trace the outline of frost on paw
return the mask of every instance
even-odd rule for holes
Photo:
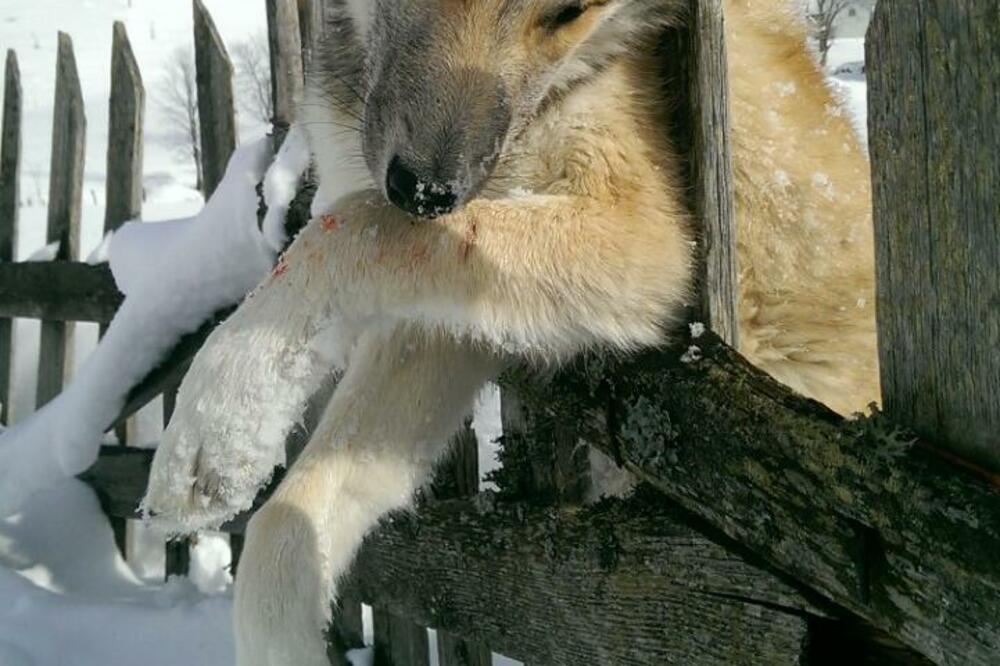
[[[147,493],[142,505],[143,513],[149,523],[163,534],[182,534],[218,527],[238,514],[251,508],[258,493],[270,480],[274,469],[282,461],[272,460],[255,460],[241,452],[228,451],[224,441],[217,438],[202,439],[200,444],[190,445],[190,438],[169,430],[154,458]]]

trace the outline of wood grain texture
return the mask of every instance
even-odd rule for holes
[[[727,50],[725,40],[722,0],[690,0],[686,27],[668,31],[663,42],[663,61],[671,99],[680,99],[666,125],[671,128],[673,140],[681,155],[687,155],[690,207],[694,214],[699,237],[698,286],[702,301],[693,316],[707,325],[732,347],[738,347],[738,268],[736,242],[735,187],[733,168]]]
[[[373,613],[375,656],[375,666],[429,666],[429,646],[427,629],[402,616],[396,615],[386,609],[375,607]]]
[[[127,222],[141,219],[143,198],[143,138],[145,107],[145,91],[140,70],[132,49],[124,23],[116,21],[113,28],[111,68],[111,90],[109,102],[109,140],[107,153],[106,202],[104,227],[106,233],[115,231]],[[126,555],[128,522],[119,518],[110,518],[118,549]],[[133,423],[116,428],[119,445],[128,445],[130,430],[135,430]],[[100,333],[103,338],[106,326],[101,326]]]
[[[447,631],[439,630],[437,636],[438,657],[440,666],[492,666],[492,652],[482,644],[471,643]]]
[[[527,663],[563,666],[586,664],[797,664],[802,653],[808,627],[802,614],[809,605],[793,588],[698,533],[678,511],[652,491],[626,501],[611,501],[586,509],[539,508],[496,502],[490,494],[472,502],[440,502],[421,507],[417,515],[394,515],[365,543],[350,580],[365,600],[415,622],[469,638]]]
[[[739,555],[719,537],[705,537],[687,515],[650,490],[627,501],[606,501],[597,507],[552,509],[498,501],[491,493],[472,500],[433,501],[422,506],[417,514],[395,515],[367,540],[346,590],[349,599],[363,598],[392,615],[410,617],[410,624],[432,626],[466,638],[466,646],[477,653],[488,647],[534,663],[556,665],[594,663],[663,664],[664,655],[676,655],[674,663],[713,664],[751,663],[796,663],[806,635],[805,615],[824,616],[827,612],[785,581]],[[106,512],[132,515],[144,490],[152,452],[106,448],[98,465],[83,477],[95,488]]]
[[[710,332],[695,340],[678,333],[683,349],[695,344],[702,350],[703,360],[685,364],[679,351],[652,351],[626,360],[586,358],[547,383],[529,374],[510,373],[504,380],[516,388],[525,402],[544,404],[551,420],[578,424],[582,437],[722,532],[811,589],[941,664],[991,665],[1000,651],[1000,502],[1000,482],[971,475],[918,445],[883,417],[848,423],[818,403],[799,397],[751,365]]]
[[[479,490],[478,440],[470,422],[466,422],[454,438],[449,452],[439,465],[432,488],[434,497],[441,499],[452,499],[474,496]]]
[[[0,264],[14,261],[17,244],[20,198],[20,170],[22,146],[21,122],[23,103],[23,94],[17,57],[13,50],[8,50],[5,63],[4,92],[4,102],[0,127]],[[13,343],[13,321],[4,317],[0,322],[0,423],[8,425],[10,417],[11,385],[14,352]]]
[[[1000,5],[994,0],[916,0],[907,3],[885,2],[878,4],[869,38],[870,132],[875,207],[879,326],[883,392],[886,411],[902,424],[1000,472],[1000,293],[1000,47]]]
[[[307,73],[313,60],[313,55],[318,42],[324,33],[328,14],[333,9],[327,5],[330,0],[297,0],[300,32],[301,34],[303,67]]]
[[[109,140],[107,156],[105,231],[113,231],[129,220],[136,220],[141,217],[143,194],[143,137],[145,106],[145,91],[140,71],[123,22],[115,22],[113,30],[111,71],[111,90],[109,106]]]
[[[333,604],[332,621],[328,631],[328,656],[333,666],[351,666],[345,654],[350,650],[364,647],[363,611],[361,601],[355,596],[342,596]]]
[[[193,0],[195,53],[199,116],[205,195],[207,199],[213,193],[223,177],[230,158],[238,143],[234,89],[234,69],[225,46],[208,11],[201,0]]]
[[[294,120],[296,107],[302,101],[304,85],[303,38],[299,23],[299,8],[297,0],[266,0],[274,116],[272,120],[275,125],[289,126]]]
[[[86,123],[84,103],[71,38],[66,33],[59,33],[53,125],[47,233],[47,243],[59,242],[57,260],[74,262],[79,256],[80,228],[85,153]],[[36,406],[40,407],[60,394],[73,366],[74,323],[61,321],[42,321],[41,330]]]
[[[53,321],[72,322],[76,321],[102,323],[109,323],[125,298],[119,291],[107,264],[91,265],[79,262],[57,261],[58,262],[0,263],[0,317],[15,317]]]

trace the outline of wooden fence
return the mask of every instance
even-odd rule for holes
[[[689,156],[691,204],[702,223],[702,300],[696,316],[715,331],[683,343],[700,346],[702,360],[684,364],[677,350],[652,350],[623,360],[588,356],[545,381],[522,369],[502,377],[504,428],[499,492],[479,492],[475,437],[466,429],[416,513],[394,517],[367,539],[348,580],[331,629],[332,660],[362,641],[361,602],[373,606],[377,664],[428,664],[428,627],[435,627],[443,666],[488,664],[493,649],[535,665],[624,664],[946,664],[982,666],[1000,661],[1000,478],[986,469],[1000,469],[1000,194],[1000,135],[997,131],[1000,48],[1000,10],[993,0],[921,0],[879,3],[869,40],[871,146],[879,259],[879,323],[887,414],[849,422],[778,384],[737,355],[735,227],[722,0],[692,0],[688,26],[663,39],[668,82],[681,99],[669,124]],[[121,300],[106,269],[64,261],[42,266],[0,263],[0,317],[30,317],[52,322],[109,321]],[[278,125],[288,121],[322,23],[322,3],[268,0]],[[207,183],[216,182],[232,146],[231,66],[203,5],[195,0],[202,125],[221,143],[205,150]],[[136,175],[141,161],[142,86],[122,26],[115,26],[114,99],[131,99],[113,114],[109,172]],[[86,475],[110,517],[133,518],[149,472],[151,452],[114,447]],[[9,54],[0,170],[0,261],[8,262],[16,225],[19,96],[16,59]],[[176,386],[215,321],[185,339],[134,391],[115,428],[155,396]],[[597,448],[646,482],[632,498],[580,505],[590,480],[588,448]],[[79,215],[78,163],[54,158],[51,234],[72,239]],[[82,138],[82,111],[69,93],[58,107],[54,148],[72,156]],[[112,217],[109,179],[109,227],[138,212],[133,182],[122,176]],[[60,89],[77,92],[69,39],[60,38]],[[9,384],[9,323],[0,328],[0,391]],[[52,327],[48,345],[64,359],[66,326]],[[183,571],[186,544],[175,545],[170,570]],[[224,528],[238,536],[247,522],[244,515]],[[303,194],[292,214],[301,217],[309,197]]]

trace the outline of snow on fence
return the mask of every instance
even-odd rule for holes
[[[679,102],[668,124],[689,156],[691,204],[702,223],[702,298],[692,317],[710,324],[711,332],[693,329],[683,343],[701,348],[701,360],[685,364],[676,350],[652,350],[628,359],[585,358],[544,381],[522,369],[503,377],[504,432],[499,492],[478,492],[476,440],[467,429],[416,513],[393,517],[367,540],[347,581],[331,632],[332,660],[362,643],[362,601],[373,606],[377,663],[410,666],[429,663],[427,627],[436,627],[439,659],[444,666],[489,664],[493,649],[537,665],[620,664],[817,664],[862,661],[885,664],[994,664],[1000,649],[1000,478],[979,466],[1000,468],[997,433],[1000,386],[1000,265],[996,183],[1000,181],[1000,151],[995,126],[1000,37],[981,28],[1000,19],[994,0],[914,0],[920,10],[879,2],[871,35],[871,138],[879,261],[879,319],[886,406],[899,427],[882,415],[849,422],[782,387],[736,354],[736,257],[722,0],[691,0],[689,24],[664,38],[664,62]],[[107,269],[63,261],[42,265],[0,263],[0,317],[33,317],[54,322],[108,321],[122,300]],[[287,121],[321,21],[321,3],[268,0],[278,126]],[[150,452],[113,447],[85,474],[110,517],[133,519],[149,473]],[[225,139],[232,105],[224,49],[201,2],[194,1],[202,52],[198,62],[205,135]],[[0,180],[0,260],[10,261],[9,240],[16,231],[17,66],[9,55]],[[188,336],[133,393],[113,427],[178,382],[214,323]],[[598,449],[647,483],[629,499],[579,506],[593,475],[588,446]],[[141,101],[112,126],[110,161],[134,174]],[[115,30],[117,94],[141,100],[138,71],[129,65],[124,29]],[[308,215],[308,186],[288,211],[292,228]],[[0,367],[9,372],[9,333],[0,328]],[[61,72],[72,75],[69,38],[60,42]],[[243,533],[246,515],[223,528],[235,536]],[[177,545],[173,571],[183,570],[185,545]],[[227,158],[226,150],[212,149],[205,159]],[[915,446],[901,426],[920,435]]]

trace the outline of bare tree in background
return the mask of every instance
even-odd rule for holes
[[[168,125],[168,139],[185,159],[189,157],[193,159],[196,170],[196,189],[203,191],[203,178],[195,60],[192,50],[182,47],[172,52],[159,87],[159,102]]]
[[[817,47],[820,54],[821,64],[826,67],[828,56],[832,43],[836,36],[836,24],[841,15],[850,7],[850,0],[813,0],[806,2],[807,16],[814,36],[817,42]]]
[[[274,116],[269,46],[266,33],[261,32],[245,41],[236,44],[231,50],[236,76],[240,104],[249,115],[265,123],[271,122]]]

